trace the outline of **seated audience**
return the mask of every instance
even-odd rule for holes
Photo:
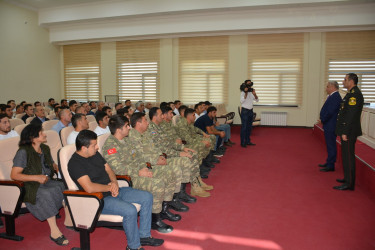
[[[84,109],[85,110],[85,114],[88,115],[88,114],[91,110],[91,109],[88,103],[87,102],[83,102],[82,104],[81,102],[81,105]]]
[[[62,193],[65,189],[64,185],[61,181],[53,180],[54,173],[58,171],[57,165],[54,163],[48,146],[44,144],[46,141],[46,136],[42,129],[41,124],[30,124],[22,130],[19,146],[19,149],[14,158],[13,163],[13,167],[11,173],[11,179],[19,181],[23,181],[26,193],[23,200],[31,214],[41,221],[47,220],[50,228],[50,239],[58,245],[68,245],[69,242],[61,232],[56,223],[56,216],[63,205],[64,198]],[[73,225],[67,207],[65,207],[65,226],[72,228]]]
[[[145,110],[144,108],[146,114],[147,113],[148,113],[152,107],[152,104],[149,102],[147,102],[145,106]]]
[[[90,100],[88,107],[89,105],[89,112],[88,110],[87,115],[95,115],[95,114],[92,110],[97,108],[96,103],[97,102],[91,101]]]
[[[42,106],[40,101],[36,101],[35,103],[34,101],[34,108],[40,106]]]
[[[126,249],[142,249],[141,245],[159,246],[163,244],[164,240],[151,237],[150,229],[151,223],[152,195],[148,192],[134,189],[130,187],[119,187],[115,174],[109,165],[98,151],[97,136],[94,132],[87,130],[83,130],[78,135],[75,143],[77,151],[72,156],[68,164],[68,170],[71,177],[76,184],[80,189],[90,193],[97,192],[102,192],[104,197],[104,206],[101,214],[119,215],[123,217],[123,228],[125,232],[128,243]],[[137,224],[138,216],[137,211],[133,203],[141,204],[139,229]]]
[[[65,108],[61,108],[59,112],[57,118],[58,116],[59,122],[51,128],[55,131],[58,133],[64,128],[72,125],[71,122],[72,115],[69,109]]]
[[[0,107],[0,113],[2,114],[6,114],[6,116],[10,119],[12,119],[13,115],[13,112],[11,106],[9,105],[2,104]]]
[[[16,108],[16,113],[15,111],[16,116],[18,114],[23,114],[24,112],[24,107],[21,105],[17,105]]]
[[[47,108],[51,111],[55,110],[54,109],[54,106],[52,106],[56,103],[55,102],[54,98],[49,98],[47,107],[45,108]]]
[[[103,135],[101,134],[109,133],[110,131],[108,126],[109,118],[108,114],[102,111],[96,113],[96,117],[95,117],[98,124],[94,131],[97,135],[98,136]]]
[[[115,104],[115,108],[116,112],[120,109],[123,108],[123,104],[120,102]]]
[[[178,110],[179,108],[182,104],[180,100],[175,100],[174,103],[174,107],[173,111],[174,115],[180,115]]]
[[[203,111],[204,111],[203,103],[201,102],[197,103],[194,107],[195,113],[195,120],[197,120],[200,116],[204,115]]]
[[[106,104],[102,101],[99,101],[97,107],[97,111],[102,111],[102,110],[105,105]]]
[[[200,129],[204,132],[211,135],[215,135],[217,139],[216,140],[216,146],[215,148],[218,153],[218,151],[224,154],[223,149],[219,149],[222,143],[222,141],[225,136],[225,132],[223,131],[219,131],[215,128],[214,123],[214,121],[213,121],[216,116],[217,109],[213,106],[210,106],[207,110],[207,114],[204,115],[200,117],[195,121],[194,126],[198,127]]]
[[[11,131],[11,127],[8,116],[5,114],[0,114],[0,140],[1,140],[13,137],[18,136],[18,134],[16,131],[12,130]]]
[[[31,104],[25,104],[24,108],[25,114],[21,119],[26,123],[27,118],[34,116],[34,110]]]
[[[15,107],[16,109],[16,105],[15,100],[8,100],[7,103],[7,105],[10,105],[12,113],[13,112],[17,111],[16,110]]]
[[[72,116],[71,122],[75,130],[70,133],[67,139],[67,144],[74,144],[77,136],[80,131],[84,130],[89,128],[88,122],[85,114],[76,114]]]
[[[68,108],[68,106],[69,108],[68,103],[66,99],[62,99],[60,103],[61,105],[61,107],[65,107]]]
[[[126,100],[125,103],[125,107],[131,107],[132,103],[131,104],[131,100]]]
[[[44,108],[42,106],[38,106],[34,108],[34,112],[36,117],[29,123],[36,124],[42,124],[44,122],[49,120],[49,119],[45,117],[45,115]]]
[[[144,108],[145,110],[145,106],[143,102],[142,101],[138,101],[135,105],[136,111],[135,109],[134,113],[142,112],[140,113],[145,113]]]
[[[24,106],[26,103],[26,101],[23,101],[19,104],[22,106]]]
[[[55,119],[58,119],[59,111],[60,113],[61,109],[66,109],[68,108],[63,108],[59,105],[57,105],[59,104],[55,105],[54,110],[55,115]]]
[[[112,116],[112,109],[108,106],[104,106],[101,111],[104,112],[110,117]]]
[[[130,118],[129,111],[128,107],[127,107],[117,110],[117,115],[120,116],[124,116],[128,118],[129,120]]]
[[[75,114],[75,111],[78,105],[77,102],[78,101],[72,100],[70,101],[69,102],[69,108],[73,115]]]
[[[86,115],[87,115],[87,113],[84,107],[82,106],[77,106],[75,110],[75,113],[80,113]]]

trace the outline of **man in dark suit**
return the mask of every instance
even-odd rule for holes
[[[361,117],[364,101],[363,95],[357,86],[358,80],[358,76],[353,73],[348,73],[345,77],[343,84],[348,91],[342,102],[337,121],[336,132],[341,138],[341,144],[342,160],[344,171],[344,179],[337,179],[337,181],[344,184],[339,186],[335,186],[334,189],[341,190],[354,190],[355,182],[355,144],[358,136],[362,136],[361,123]]]
[[[29,123],[34,124],[42,124],[44,122],[49,120],[49,119],[45,117],[44,108],[42,106],[38,106],[34,108],[35,118]]]
[[[335,170],[335,165],[337,153],[336,144],[336,136],[335,132],[337,117],[340,108],[340,104],[342,100],[340,95],[338,91],[340,87],[336,81],[329,81],[326,86],[326,91],[328,96],[321,110],[320,115],[320,120],[323,124],[324,133],[326,144],[328,156],[325,164],[319,164],[320,167],[324,167],[320,171],[324,172],[333,171]]]

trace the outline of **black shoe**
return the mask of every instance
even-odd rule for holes
[[[152,213],[152,216],[151,229],[156,230],[161,233],[169,233],[173,231],[173,227],[163,222],[161,218],[160,213]],[[141,241],[141,245],[143,245],[142,243]]]
[[[140,238],[140,242],[142,246],[159,246],[163,244],[164,242],[164,240],[163,239],[159,239],[151,237],[147,237],[149,238]]]
[[[208,175],[204,175],[202,174],[200,175],[202,179],[207,179],[208,177]]]
[[[196,198],[191,196],[186,193],[186,183],[181,183],[181,187],[180,191],[177,195],[178,199],[183,202],[190,203],[195,203],[197,199]]]
[[[335,169],[334,168],[326,167],[319,170],[322,172],[326,172],[335,171]]]
[[[0,220],[0,228],[3,228],[4,226],[4,225],[1,219]]]
[[[224,145],[227,147],[232,147],[232,144],[228,142],[224,142]]]
[[[185,212],[189,211],[189,207],[182,203],[178,198],[178,196],[176,192],[173,197],[172,201],[168,202],[169,208],[170,208],[176,211],[181,212]]]
[[[216,157],[212,155],[213,156],[209,158],[208,161],[212,163],[218,163],[216,164],[220,163],[220,160]]]
[[[241,144],[241,147],[246,148],[247,147],[246,144]]]
[[[140,247],[142,248],[133,249],[128,246],[127,245],[126,250],[144,250],[144,248]],[[73,249],[73,248],[72,247],[72,249]]]
[[[326,162],[325,164],[318,164],[319,167],[327,167],[327,166]]]
[[[181,216],[177,214],[175,214],[170,211],[169,212],[168,202],[164,201],[163,200],[162,206],[162,210],[160,214],[161,218],[162,219],[166,219],[170,221],[177,221],[181,220]]]
[[[206,167],[211,168],[215,168],[215,165],[211,162],[207,161],[209,160],[203,159],[202,162],[203,166]]]
[[[228,143],[232,145],[233,145],[237,144],[235,143],[230,140],[228,140]]]
[[[341,183],[345,183],[345,179],[336,179],[337,182]]]
[[[250,146],[253,146],[257,145],[251,142],[250,142],[246,144]]]
[[[348,187],[350,186],[343,184],[345,185],[338,186],[334,186],[333,189],[340,190],[354,190],[354,188]]]

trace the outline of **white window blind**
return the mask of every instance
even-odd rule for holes
[[[117,89],[120,100],[121,101],[128,99],[132,100],[133,102],[141,100],[151,102],[155,102],[159,101],[159,78],[160,44],[159,40],[145,40],[141,41],[129,41],[117,42],[116,56],[117,60]]]
[[[363,94],[365,102],[375,102],[375,31],[355,31],[351,32],[328,32],[326,35],[326,80],[336,80],[340,85],[340,89],[344,90],[342,83],[344,78],[347,73],[356,73],[359,79],[358,86],[361,90]]]
[[[65,98],[69,100],[74,100],[82,102],[92,101],[98,101],[100,97],[100,59],[100,43],[96,43],[92,44],[66,45],[63,47],[64,57],[64,82]]]
[[[228,61],[228,37],[220,36],[222,37],[205,37],[183,38],[179,38],[179,99],[188,104],[194,104],[200,101],[204,101],[208,100],[213,103],[227,103]]]
[[[347,73],[356,73],[358,76],[358,86],[361,90],[364,97],[365,102],[375,102],[375,60],[369,61],[364,60],[364,61],[360,60],[356,61],[337,61],[331,60],[329,63],[329,73],[328,80],[334,80],[339,83],[340,89],[344,88],[342,83],[344,78]]]
[[[303,59],[304,33],[297,34],[277,34],[255,35],[248,35],[248,51],[249,77],[254,83],[254,87],[259,97],[259,101],[256,105],[276,105],[297,106],[302,103],[303,66]]]

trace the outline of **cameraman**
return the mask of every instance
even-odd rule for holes
[[[250,80],[245,80],[241,87],[240,86],[241,94],[240,100],[242,109],[241,112],[241,132],[240,136],[241,140],[241,146],[245,148],[246,148],[247,145],[252,145],[254,146],[255,144],[251,142],[250,137],[252,128],[253,118],[253,103],[254,101],[259,102],[258,97],[256,94],[255,89],[252,88],[253,84],[254,83]]]

